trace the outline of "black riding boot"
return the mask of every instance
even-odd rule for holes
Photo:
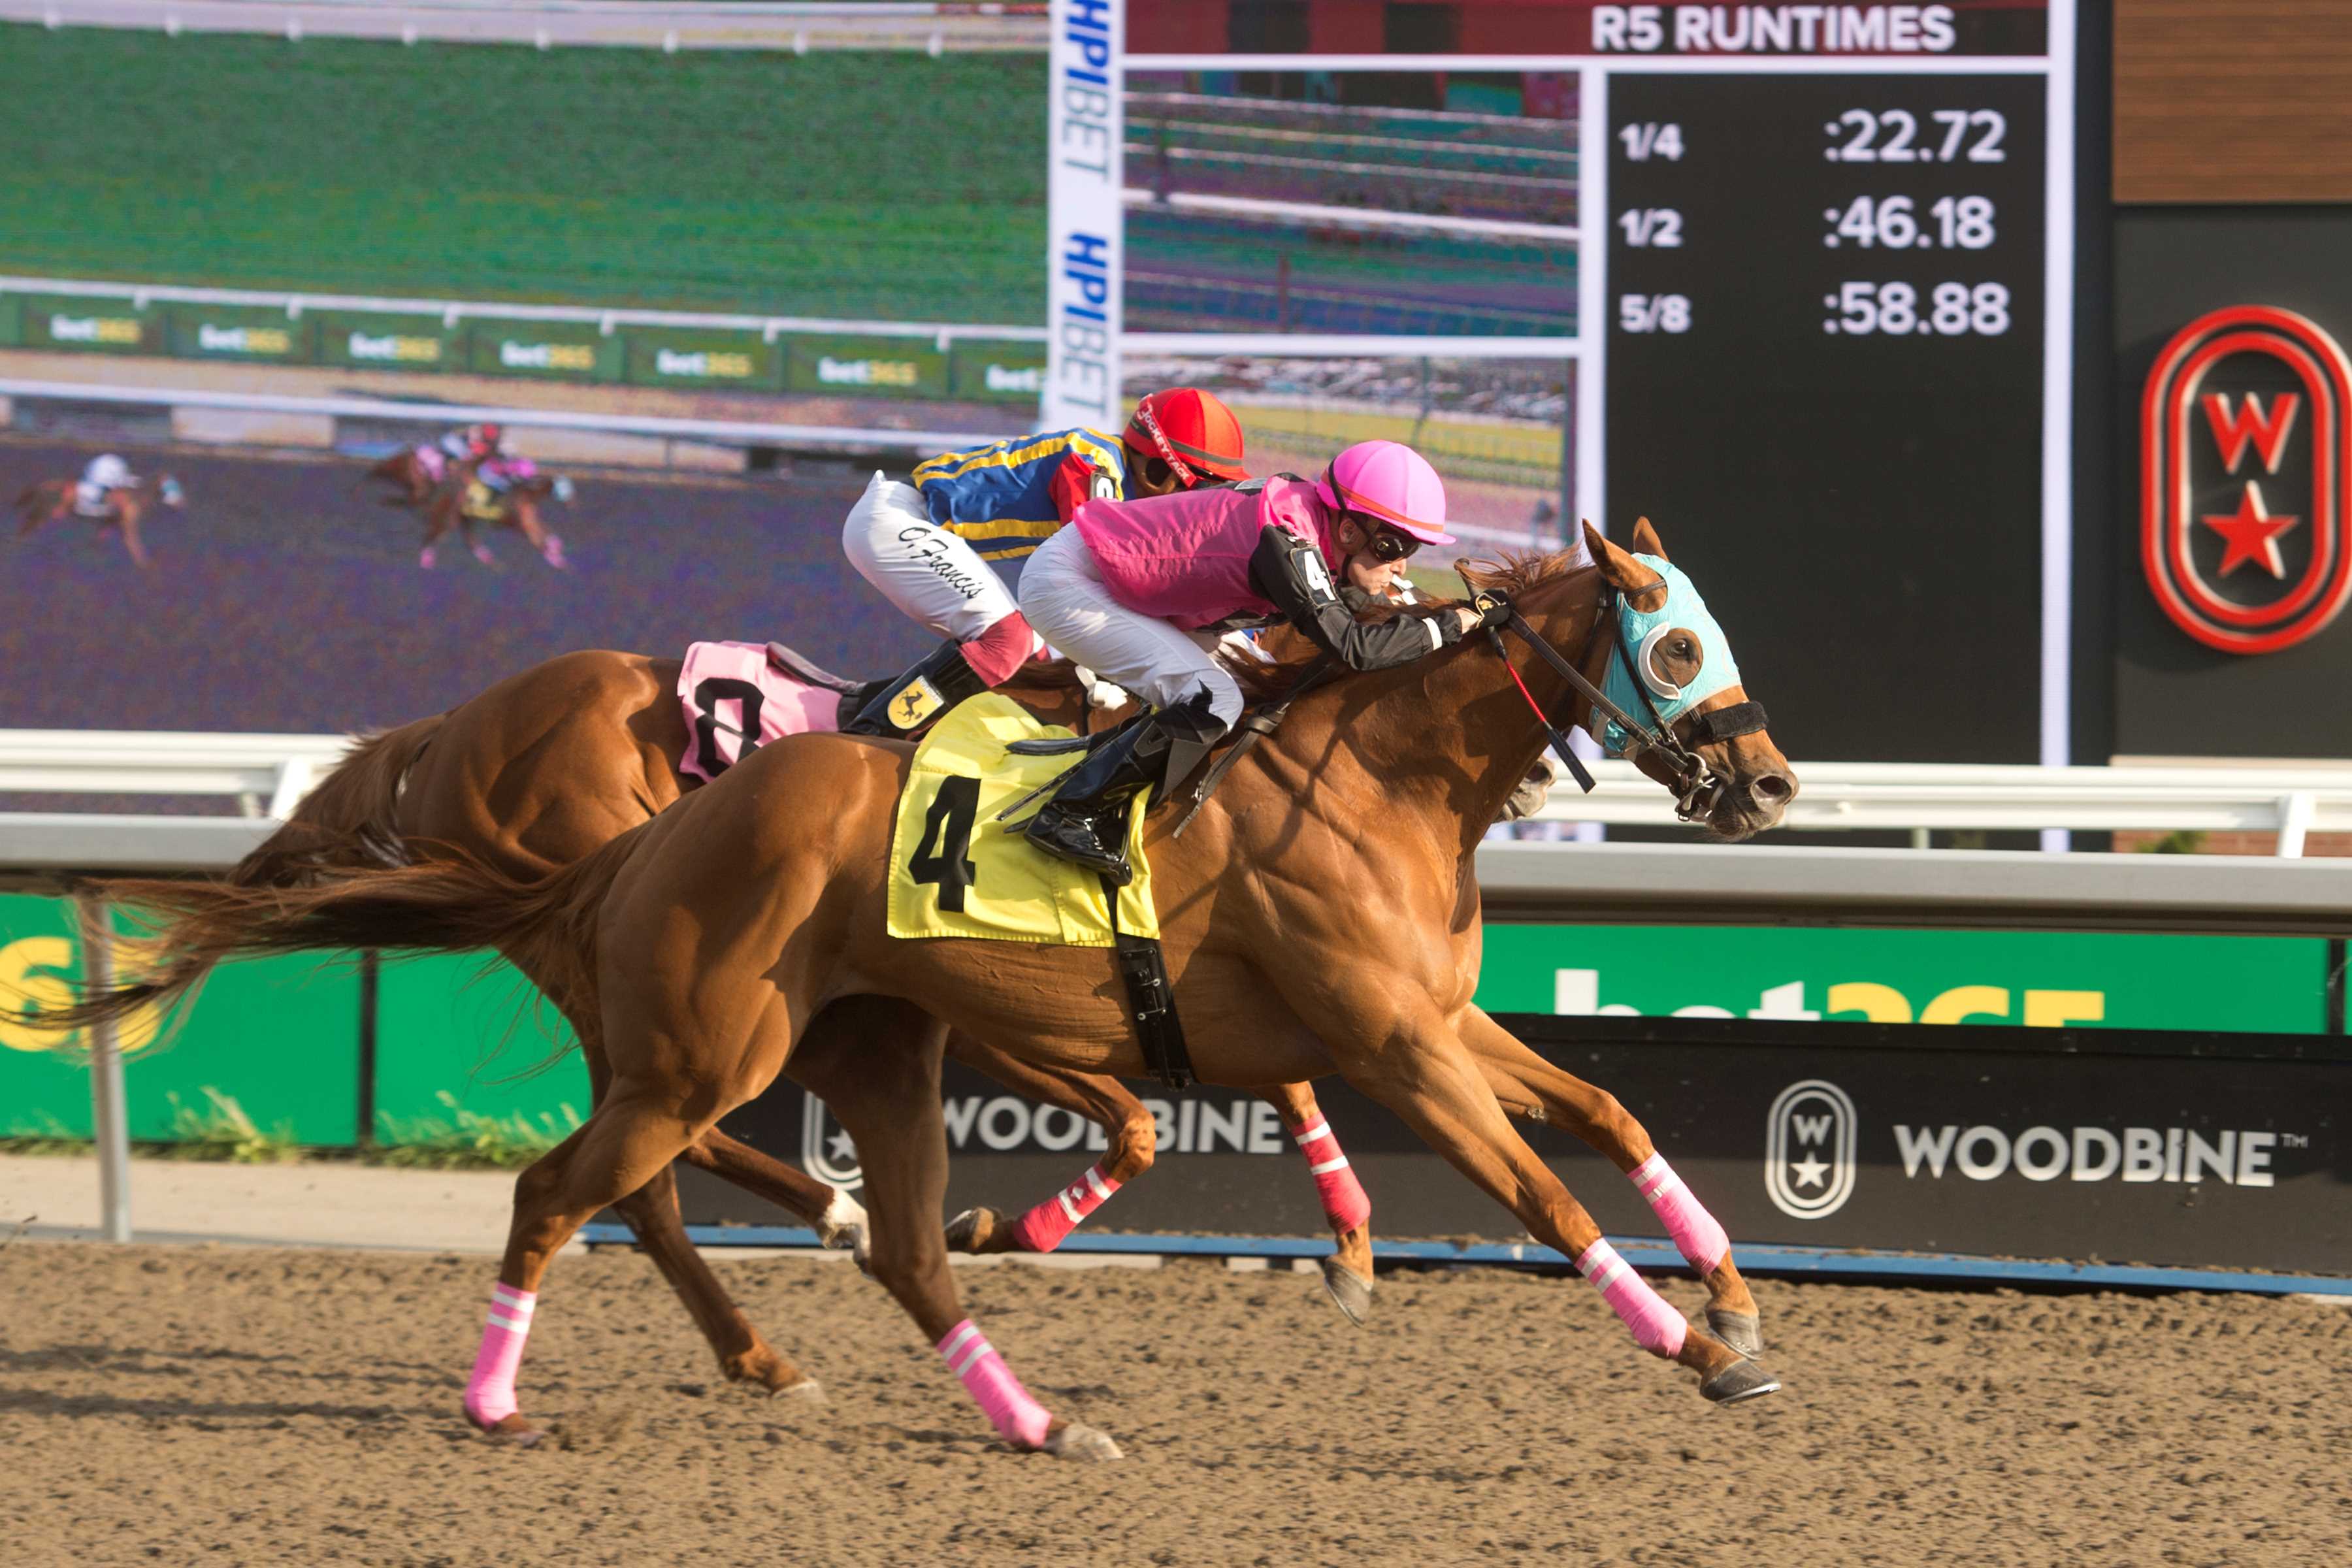
[[[840,726],[841,732],[906,740],[956,704],[990,688],[965,659],[961,645],[948,641],[897,678],[868,685],[856,709],[850,705],[858,699],[844,699],[843,711],[855,714]]]
[[[1187,776],[1226,729],[1209,710],[1207,693],[1201,693],[1186,703],[1130,721],[1091,752],[1026,826],[1025,837],[1043,851],[1101,873],[1120,888],[1129,885],[1134,873],[1125,853],[1129,802],[1147,786],[1159,797]]]

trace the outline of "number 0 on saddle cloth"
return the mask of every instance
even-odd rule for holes
[[[958,937],[1107,948],[1115,945],[1109,909],[1100,879],[1085,869],[1038,851],[1020,836],[1026,811],[1008,824],[995,819],[1005,808],[1059,776],[1078,759],[1075,753],[1036,756],[1006,753],[1012,741],[1070,737],[1073,731],[1045,724],[1002,695],[984,693],[958,704],[919,745],[898,807],[890,850],[887,931],[903,938]],[[1137,876],[1119,894],[1118,930],[1128,935],[1158,938],[1150,871],[1141,845],[1142,801],[1130,810],[1127,849]]]

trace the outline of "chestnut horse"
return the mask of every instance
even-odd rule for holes
[[[110,491],[104,515],[77,514],[75,504],[77,480],[70,479],[47,479],[31,486],[19,494],[15,502],[20,519],[17,538],[28,537],[45,524],[72,515],[84,515],[102,529],[118,531],[133,563],[142,569],[152,564],[143,544],[141,520],[158,506],[179,508],[184,504],[184,490],[172,474],[153,474],[135,486]]]
[[[596,1037],[611,1081],[591,1121],[519,1179],[513,1224],[465,1408],[484,1430],[527,1440],[539,1432],[517,1408],[514,1376],[549,1260],[592,1215],[653,1182],[725,1115],[789,1072],[825,1100],[859,1147],[873,1232],[873,1268],[1010,1442],[1069,1458],[1117,1458],[1109,1437],[1040,1406],[961,1309],[938,1223],[948,1159],[939,1081],[947,1024],[1038,1065],[1136,1075],[1145,1067],[1113,954],[1106,950],[889,937],[885,917],[892,822],[911,755],[904,744],[819,733],[766,746],[706,789],[547,881],[525,885],[465,862],[324,875],[317,887],[285,891],[163,882],[118,883],[113,896],[166,915],[151,975],[54,1016],[66,1027],[173,998],[232,952],[375,946],[531,951]],[[1542,1061],[1475,1005],[1482,931],[1474,851],[1544,741],[1528,710],[1590,717],[1565,676],[1535,660],[1520,692],[1512,653],[1478,637],[1402,668],[1332,682],[1296,700],[1285,726],[1234,769],[1179,839],[1166,813],[1148,826],[1164,948],[1202,1080],[1248,1089],[1337,1072],[1382,1104],[1598,1286],[1643,1350],[1689,1369],[1710,1401],[1768,1394],[1779,1384],[1717,1333],[1688,1322],[1617,1258],[1587,1211],[1511,1129],[1505,1111],[1531,1079],[1549,1082],[1568,1123],[1636,1180],[1711,1288],[1710,1325],[1755,1316],[1726,1238],[1613,1098]],[[1554,556],[1465,571],[1477,587],[1510,592],[1531,638],[1595,682],[1621,653],[1614,594],[1646,615],[1674,602],[1661,575],[1588,529],[1591,566]],[[1721,838],[1738,839],[1778,823],[1797,785],[1736,683],[1676,719],[1674,742],[1697,772],[1647,746],[1634,759]],[[1646,524],[1634,542],[1664,557]]]
[[[435,448],[412,445],[404,446],[371,466],[367,478],[390,481],[401,493],[384,498],[389,503],[422,507],[450,468],[460,466],[457,460],[446,458]]]
[[[493,489],[478,476],[478,465],[457,464],[424,503],[426,528],[418,564],[429,570],[437,561],[437,542],[453,529],[459,531],[475,559],[485,564],[495,564],[496,557],[475,532],[480,522],[518,530],[548,564],[560,570],[569,568],[562,540],[546,527],[541,509],[551,499],[569,499],[569,481],[531,469],[525,461],[503,492]]]
[[[299,887],[325,866],[400,865],[415,854],[461,857],[526,882],[550,876],[656,815],[701,782],[680,771],[691,740],[677,696],[681,661],[603,650],[569,653],[514,676],[448,712],[365,739],[230,876],[244,886]],[[687,1237],[679,1215],[672,1174],[667,1171],[615,1206],[708,1336],[726,1376],[776,1391],[807,1385],[797,1368],[772,1351],[729,1297]],[[1153,1165],[1156,1131],[1150,1111],[1114,1077],[1030,1065],[960,1032],[950,1037],[950,1055],[1014,1089],[1101,1126],[1108,1142],[1097,1167],[1109,1184],[1133,1182]],[[864,1212],[845,1194],[712,1128],[684,1152],[686,1162],[778,1204],[812,1224],[826,1245],[862,1245]],[[1318,1175],[1339,1247],[1322,1265],[1333,1300],[1358,1323],[1369,1313],[1374,1278],[1363,1196],[1333,1144],[1318,1163],[1339,1156],[1342,1168]],[[1086,729],[1089,711],[1079,682],[1066,663],[1028,665],[1001,689],[1049,722]],[[977,1253],[1051,1250],[1056,1199],[1038,1206],[1045,1224],[1017,1224],[985,1207],[957,1216],[950,1245]],[[1313,1092],[1304,1085],[1279,1086],[1265,1094],[1293,1129],[1320,1120]],[[562,1008],[564,971],[536,964],[528,950],[507,954]],[[608,1078],[589,1030],[582,1029],[594,1098],[602,1100]]]

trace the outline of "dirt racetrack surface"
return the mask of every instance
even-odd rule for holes
[[[2352,1310],[2270,1299],[2033,1295],[1759,1284],[1780,1395],[1726,1410],[1706,1407],[1681,1373],[1642,1357],[1581,1281],[1472,1272],[1384,1276],[1370,1327],[1349,1328],[1310,1278],[1181,1263],[1156,1271],[959,1270],[966,1305],[1048,1405],[1114,1433],[1127,1461],[1090,1468],[1005,1449],[908,1322],[850,1267],[785,1259],[720,1263],[730,1287],[773,1342],[825,1382],[827,1406],[767,1402],[730,1388],[645,1260],[615,1253],[561,1260],[549,1278],[521,1381],[525,1408],[559,1425],[561,1444],[519,1451],[470,1435],[457,1406],[490,1277],[482,1260],[426,1256],[19,1243],[0,1253],[0,1559],[11,1563],[536,1564],[2287,1564],[2351,1560]],[[1665,1287],[1686,1310],[1698,1302],[1686,1280]]]

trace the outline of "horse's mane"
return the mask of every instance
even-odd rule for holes
[[[1279,699],[1321,655],[1321,650],[1310,638],[1284,624],[1262,633],[1257,645],[1271,661],[1237,657],[1220,650],[1219,659],[1252,702]],[[1454,567],[1475,592],[1498,588],[1516,598],[1541,583],[1567,574],[1584,563],[1580,552],[1506,551],[1494,557],[1456,560]],[[1401,616],[1435,616],[1465,603],[1463,599],[1423,596],[1412,605],[1379,605],[1360,609],[1358,619],[1375,624]]]

